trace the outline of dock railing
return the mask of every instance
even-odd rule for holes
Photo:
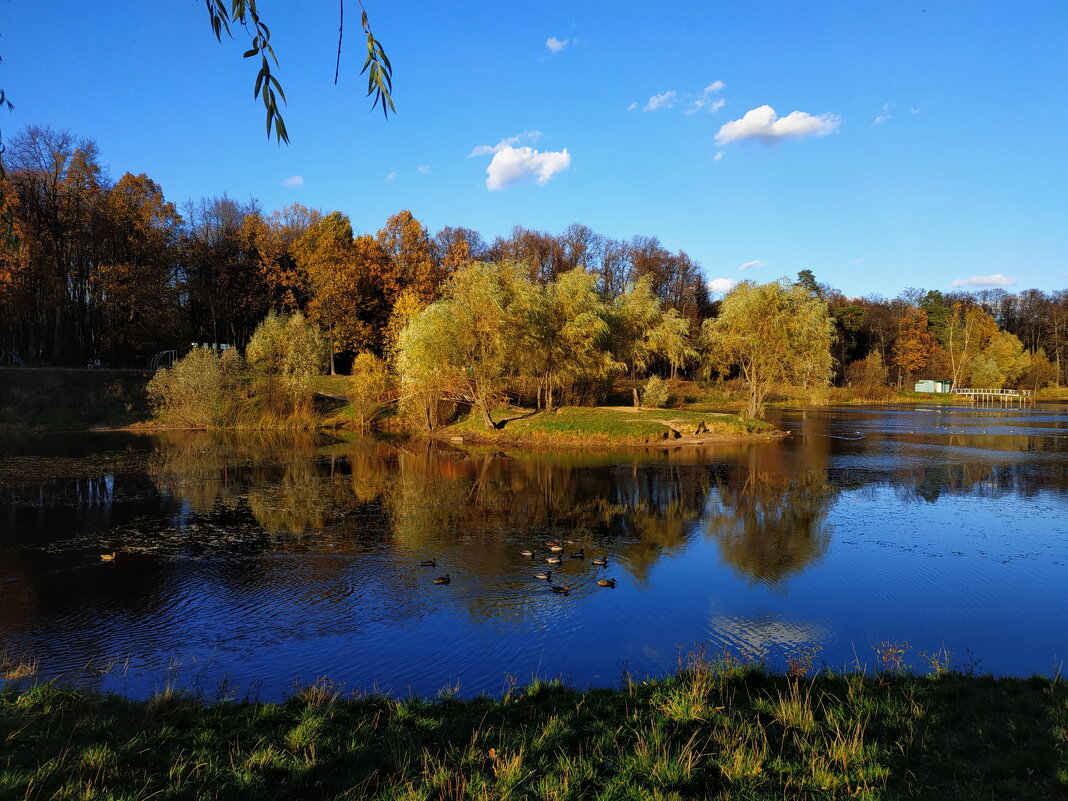
[[[968,397],[974,402],[987,401],[994,402],[999,401],[1004,404],[1016,402],[1021,403],[1034,403],[1033,390],[1021,389],[965,388],[955,388],[951,389],[952,394]]]

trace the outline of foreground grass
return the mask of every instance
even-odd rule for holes
[[[581,691],[553,683],[538,683],[497,700],[343,698],[320,683],[282,703],[207,703],[170,692],[141,703],[46,685],[23,691],[0,690],[0,797],[26,799],[232,798],[237,799],[371,798],[388,799],[705,799],[824,798],[1051,799],[1065,796],[1068,783],[1068,692],[1063,681],[939,675],[821,675],[814,679],[787,677],[728,663],[696,663],[673,678],[612,689]]]
[[[732,438],[773,434],[776,430],[769,424],[735,415],[667,409],[656,409],[621,407],[564,407],[550,412],[517,409],[497,410],[492,416],[499,429],[487,432],[479,415],[471,414],[453,425],[441,430],[440,434],[472,437],[481,441],[513,442],[536,444],[657,444],[685,438]]]

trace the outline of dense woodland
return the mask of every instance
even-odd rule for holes
[[[332,371],[347,372],[360,352],[395,357],[404,328],[431,307],[438,312],[464,290],[457,278],[477,264],[495,266],[496,293],[516,290],[518,281],[542,294],[541,312],[596,316],[591,331],[607,339],[595,374],[641,372],[687,376],[745,374],[744,365],[708,348],[723,302],[710,296],[701,267],[683,251],[671,252],[653,235],[615,241],[576,223],[557,235],[518,227],[489,243],[474,229],[449,226],[433,234],[407,209],[392,215],[376,233],[355,233],[348,217],[295,205],[271,212],[224,196],[174,206],[149,176],[126,173],[115,181],[100,162],[97,145],[64,132],[30,126],[8,142],[5,199],[15,219],[21,248],[0,253],[0,351],[32,365],[81,366],[98,358],[104,366],[143,366],[154,353],[167,349],[188,350],[190,342],[232,343],[243,349],[269,312],[300,313],[322,331]],[[991,386],[1038,386],[1066,381],[1068,291],[1010,293],[1000,289],[953,293],[908,288],[896,298],[848,298],[804,269],[793,284],[825,304],[831,325],[826,375],[836,384],[897,384],[923,376]],[[655,327],[670,319],[676,350],[651,344],[638,364],[620,339],[619,310],[636,291],[657,299]],[[532,370],[532,394],[552,405],[553,365]],[[530,352],[531,342],[514,344],[516,358]],[[537,328],[538,318],[528,303],[527,323]],[[543,298],[554,293],[560,298],[555,308]]]

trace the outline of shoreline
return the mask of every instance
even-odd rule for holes
[[[790,436],[792,432],[776,429],[772,432],[757,434],[726,434],[688,435],[651,441],[638,441],[623,439],[584,440],[563,438],[510,436],[505,434],[494,436],[491,432],[473,433],[468,430],[457,433],[450,429],[441,429],[430,432],[423,432],[417,436],[450,445],[482,447],[499,446],[518,448],[528,448],[532,450],[565,448],[571,450],[596,452],[610,450],[674,450],[705,445],[752,442],[768,442],[780,440]]]

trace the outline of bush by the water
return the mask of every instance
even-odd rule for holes
[[[236,349],[229,349],[220,356],[211,348],[195,348],[169,368],[161,368],[148,383],[147,392],[157,416],[164,421],[191,427],[210,427],[232,425],[302,427],[316,423],[312,400],[314,379],[324,368],[326,361],[325,343],[318,329],[300,314],[280,315],[272,312],[258,326],[249,343],[244,360]]]
[[[371,353],[361,352],[353,362],[346,395],[355,421],[359,428],[364,429],[370,428],[371,424],[380,412],[388,396],[389,388],[389,373],[386,363]]]
[[[160,417],[168,421],[192,427],[209,427],[223,424],[226,410],[226,387],[225,374],[221,360],[212,349],[196,347],[169,368],[161,368],[148,383],[146,390],[153,408]]]
[[[670,399],[670,387],[668,382],[658,376],[652,376],[646,381],[641,394],[641,402],[644,407],[655,408],[664,408],[668,407]]]

